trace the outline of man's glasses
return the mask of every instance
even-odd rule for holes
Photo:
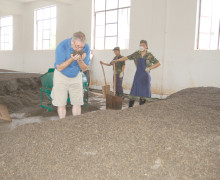
[[[77,50],[78,49],[83,49],[85,46],[76,45],[74,42],[74,45]]]

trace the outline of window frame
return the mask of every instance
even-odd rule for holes
[[[0,33],[1,33],[1,32],[2,28],[11,27],[11,34],[8,34],[9,36],[11,35],[11,38],[10,36],[8,41],[8,42],[3,41],[5,42],[3,42],[4,46],[4,49],[2,49],[1,44],[2,46],[1,35],[1,34],[0,35],[0,51],[12,51],[13,49],[13,15],[6,15],[8,16],[4,16],[0,17]],[[11,25],[5,26],[1,26],[1,20],[4,18],[8,18],[6,17],[11,17]],[[5,44],[8,43],[9,45],[9,49],[5,49]],[[2,35],[5,36],[6,34]]]
[[[197,23],[196,39],[196,50],[220,50],[220,19],[219,17],[218,28],[219,26],[218,31],[217,48],[214,48],[216,49],[210,47],[211,43],[211,40],[209,40],[209,48],[200,48],[200,34],[209,34],[211,38],[212,32],[208,33],[201,33],[200,30],[201,21],[201,17],[205,17],[206,16],[201,16],[202,6],[202,0],[198,0],[198,7],[197,5],[198,11],[198,16],[197,20],[198,24]],[[210,25],[210,29],[212,28],[213,22],[211,21]],[[214,16],[211,16],[211,20],[212,18]],[[212,2],[213,4],[213,1]]]
[[[56,25],[57,25],[57,5],[51,5],[49,6],[42,7],[40,8],[34,9],[34,50],[42,50],[42,51],[46,50],[51,51],[51,50],[55,50],[56,47],[51,47],[51,30],[52,32],[51,22],[54,18],[56,22]],[[50,10],[50,17],[48,18],[44,18],[42,14],[42,19],[38,20],[37,18],[37,14],[39,10],[47,9],[48,8],[52,8],[55,7],[56,9],[56,13],[55,17],[51,17],[51,9]],[[44,20],[45,22],[46,20],[50,20],[50,27],[49,29],[45,29],[42,25],[41,32],[42,33],[41,42],[42,47],[40,49],[39,47],[38,40],[39,35],[40,37],[39,33],[40,34],[38,29],[39,25],[39,22],[42,22],[43,25]],[[43,31],[45,30],[49,30],[50,32],[49,39],[44,39]],[[49,40],[49,48],[44,48],[43,44],[44,40]],[[55,46],[56,44],[56,38],[57,26],[56,26],[55,33]]]
[[[93,40],[94,38],[93,43],[93,48],[97,50],[109,50],[109,48],[106,48],[106,38],[111,37],[116,37],[116,46],[120,46],[118,45],[119,37],[119,29],[118,31],[119,23],[119,12],[121,9],[125,9],[129,10],[129,14],[131,9],[131,3],[130,6],[127,6],[119,7],[119,1],[121,0],[118,0],[118,3],[117,8],[110,9],[106,9],[107,1],[108,0],[104,0],[105,2],[105,9],[103,10],[95,11],[95,6],[96,0],[93,0],[93,5],[94,3],[93,10],[94,16],[93,14],[94,20],[94,22],[93,29],[94,27]],[[97,49],[96,46],[96,27],[97,29],[96,20],[96,14],[99,13],[103,13],[105,14],[104,31],[104,37],[103,35],[104,40],[104,44],[102,49]],[[113,23],[107,23],[106,20],[106,13],[112,11],[114,11],[117,10],[117,22]],[[106,26],[110,24],[116,24],[117,26],[117,33],[116,35],[108,36],[106,34]],[[130,34],[130,26],[129,28],[129,36]],[[128,48],[125,48],[126,49],[130,48],[128,43]],[[130,18],[129,16],[129,20],[130,22]],[[120,48],[123,49],[124,49],[124,48]]]

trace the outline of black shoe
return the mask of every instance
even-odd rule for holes
[[[135,101],[133,100],[129,100],[129,107],[133,107]]]
[[[146,100],[144,99],[140,99],[139,104],[140,105],[141,105],[145,104]]]

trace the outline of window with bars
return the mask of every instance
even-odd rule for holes
[[[4,16],[6,17],[1,17],[0,20],[0,50],[12,50],[13,44],[13,17],[11,16]]]
[[[34,16],[35,18],[34,23],[35,28],[34,35],[34,49],[37,50],[54,50],[56,47],[56,6],[48,6],[50,7],[46,7],[38,9],[37,8],[34,12]]]
[[[215,50],[220,49],[219,44],[220,46],[220,0],[199,0],[199,19],[198,28],[197,45],[197,49],[206,50]]]
[[[122,49],[127,49],[129,48],[129,44],[130,22],[130,12],[131,0],[94,0],[94,48],[97,49],[112,49],[117,46],[118,46]]]

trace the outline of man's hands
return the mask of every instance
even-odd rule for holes
[[[86,57],[86,53],[81,54],[83,55],[77,54],[73,56],[73,54],[71,54],[71,58],[73,61],[72,62],[76,60],[77,62],[81,61],[80,62],[84,60]]]
[[[86,58],[86,53],[81,54],[83,55],[78,54],[74,56],[71,54],[71,58],[75,59],[77,62],[80,68],[83,72],[87,70],[88,68],[88,67],[84,62],[83,60]]]
[[[76,54],[74,57],[72,53],[71,56],[72,62],[76,60],[78,60],[82,58],[81,55],[77,54]]]
[[[68,67],[69,65],[75,61],[77,61],[79,65],[82,70],[83,71],[87,70],[88,66],[82,61],[86,58],[86,53],[81,54],[83,55],[77,54],[75,55],[71,54],[69,59],[68,59],[59,65],[56,65],[58,71],[61,71]]]
[[[103,64],[107,66],[111,66],[112,64],[105,63],[102,61],[100,61],[100,64],[103,65]]]

